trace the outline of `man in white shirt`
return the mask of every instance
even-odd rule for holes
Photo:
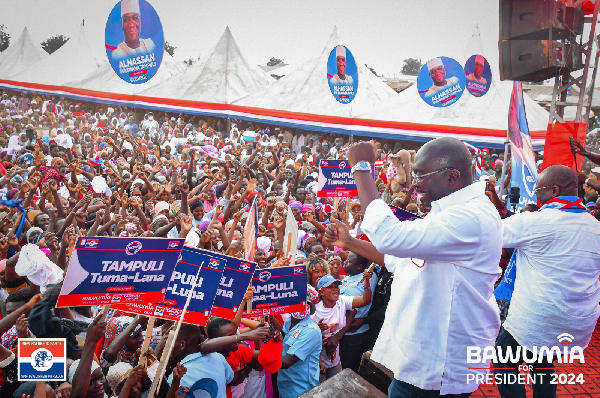
[[[587,212],[578,194],[577,175],[573,170],[565,166],[550,166],[540,174],[535,192],[543,207],[537,212],[526,212],[514,215],[503,220],[503,247],[516,249],[516,274],[514,290],[508,315],[496,343],[498,349],[505,353],[509,347],[515,352],[518,345],[527,348],[529,358],[533,358],[532,352],[539,352],[540,347],[558,347],[563,352],[563,335],[568,332],[569,345],[573,351],[577,345],[584,350],[588,345],[600,314],[600,251],[600,223]],[[527,363],[533,367],[531,373],[537,382],[532,385],[534,396],[556,397],[557,385],[551,383],[554,372],[553,359],[544,356],[533,363]],[[498,389],[502,397],[527,397],[524,384],[498,384]],[[523,355],[513,362],[494,366],[496,375],[518,374]],[[576,364],[580,360],[573,358]]]
[[[502,273],[498,265],[501,253],[501,224],[499,215],[485,194],[485,184],[473,182],[470,153],[461,141],[451,138],[439,138],[422,146],[415,159],[413,179],[425,204],[431,204],[431,212],[423,219],[400,222],[381,198],[370,172],[378,154],[374,143],[361,143],[349,149],[348,160],[352,166],[362,206],[366,208],[361,227],[377,250],[385,254],[384,263],[388,269],[396,274],[384,323],[371,358],[393,371],[395,378],[389,389],[389,397],[417,397],[445,395],[455,397],[468,397],[478,386],[477,376],[488,372],[484,369],[471,369],[467,361],[468,346],[480,347],[493,346],[500,326],[499,312],[493,294],[494,283]]]

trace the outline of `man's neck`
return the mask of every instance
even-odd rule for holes
[[[338,73],[338,76],[341,80],[345,80],[346,76],[347,75],[343,74]]]
[[[141,43],[139,39],[139,38],[133,41],[126,41],[126,43],[129,48],[136,49],[140,47]]]
[[[435,83],[433,84],[437,85],[435,86],[442,87],[447,85],[447,80],[445,79],[441,82],[439,83],[441,84]]]

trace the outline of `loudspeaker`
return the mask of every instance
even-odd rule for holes
[[[550,38],[557,39],[567,38],[571,33],[566,22],[567,12],[567,8],[564,3],[551,0],[500,0],[500,40],[542,40]]]
[[[581,46],[575,43],[570,43],[564,44],[558,41],[542,40],[503,40],[500,44],[500,80],[514,80],[538,82],[552,78],[558,75],[565,68],[571,71],[581,69],[583,64]]]

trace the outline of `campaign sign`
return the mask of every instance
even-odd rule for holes
[[[213,304],[211,315],[230,319],[234,318],[250,283],[257,265],[256,263],[233,257],[222,255],[215,253],[215,258],[224,259],[227,261],[224,272],[218,287],[216,297]]]
[[[306,268],[303,264],[302,266],[295,266],[275,268],[256,269],[252,281],[252,285],[255,290],[253,298],[253,312],[244,316],[255,317],[270,315],[283,314],[302,311],[306,311],[306,302],[307,280]]]
[[[356,94],[358,86],[358,71],[355,60],[351,52],[344,45],[337,45],[330,53],[327,64],[327,79],[331,92],[336,100],[344,104],[350,103],[354,98]]]
[[[145,83],[155,75],[162,61],[164,49],[164,36],[161,22],[154,8],[145,0],[121,0],[114,7],[109,15],[105,30],[105,47],[110,64],[119,77],[128,83],[137,84]]]
[[[354,197],[358,196],[358,193],[355,182],[351,173],[351,167],[347,160],[321,160],[319,171],[317,197]],[[374,168],[372,171],[372,175],[374,175]]]
[[[18,380],[23,382],[36,380],[53,381],[66,381],[66,338],[18,338]]]
[[[184,243],[184,239],[144,238],[81,237],[77,241],[56,307],[85,306],[137,302],[159,302],[163,300],[167,287]]]
[[[213,257],[214,252],[188,247],[184,247],[181,252],[181,256],[176,266],[167,289],[165,297],[161,303],[133,303],[112,305],[110,308],[168,320],[179,320],[191,289],[194,284],[199,267],[201,268],[198,281],[192,293],[192,298],[184,316],[183,322],[203,326],[207,323],[213,303],[227,260]]]
[[[486,59],[481,55],[472,55],[466,62],[464,69],[466,77],[466,88],[474,97],[480,97],[486,94],[490,86],[492,79],[492,74],[490,66]]]
[[[461,97],[465,87],[465,76],[463,67],[454,59],[442,56],[429,60],[421,69],[417,78],[417,85],[418,91],[422,99],[428,104],[435,107],[446,107],[456,102]]]

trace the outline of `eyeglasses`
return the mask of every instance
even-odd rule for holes
[[[424,174],[415,174],[413,171],[412,174],[411,172],[414,183],[418,184],[422,182],[425,178],[431,175],[441,172],[451,170],[456,170],[455,168],[451,167],[446,167],[441,169]]]
[[[536,187],[533,191],[536,196],[537,194],[540,190],[556,187],[555,186],[557,185],[550,185],[552,186]]]

